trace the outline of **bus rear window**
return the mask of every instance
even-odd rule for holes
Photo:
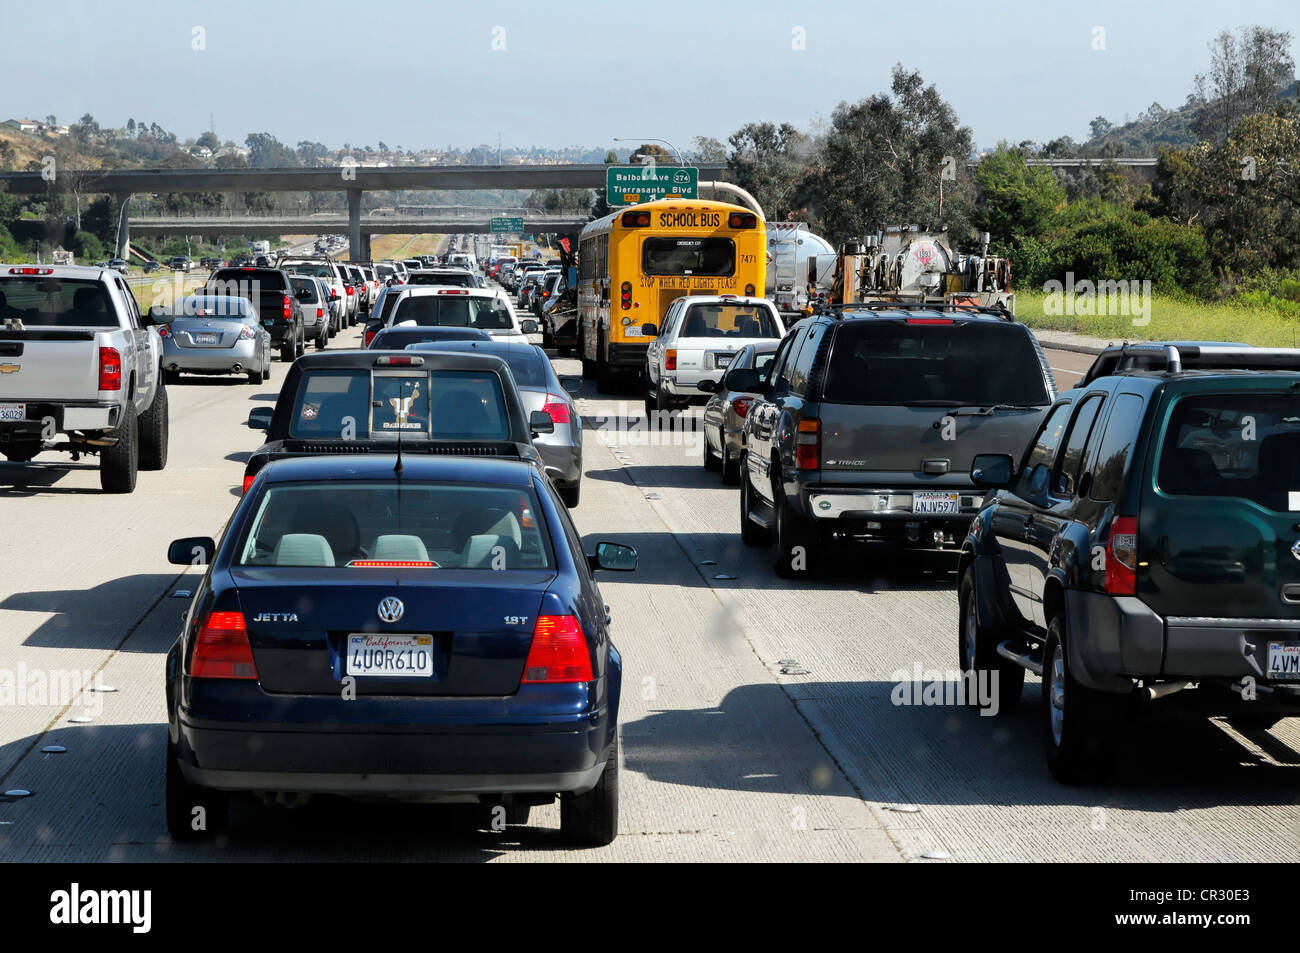
[[[694,276],[729,277],[735,273],[735,245],[731,239],[723,238],[648,237],[643,244],[642,271],[649,276]]]

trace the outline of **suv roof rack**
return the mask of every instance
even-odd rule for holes
[[[860,302],[842,303],[822,303],[814,313],[843,318],[843,310],[896,311],[933,311],[955,313],[974,313],[991,315],[1014,323],[1016,320],[1013,312],[1001,305],[992,306],[954,303],[950,302],[930,302],[873,300]]]
[[[1300,372],[1300,348],[1261,348],[1239,343],[1191,342],[1162,342],[1126,344],[1110,345],[1099,354],[1078,385],[1085,386],[1100,377],[1142,371],[1153,371],[1175,375],[1185,370],[1285,370]]]

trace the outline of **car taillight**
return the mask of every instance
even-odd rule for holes
[[[161,338],[166,338],[170,336],[170,330],[169,326],[164,324],[157,327],[157,332]]]
[[[248,325],[242,325],[239,334],[239,338],[243,340],[251,340],[255,338],[256,332],[252,326]]]
[[[632,303],[632,286],[630,282],[624,282],[621,286],[621,306],[623,310],[627,310],[631,309]]]
[[[590,654],[585,636],[577,619],[573,615],[556,616],[544,615],[538,617],[522,680],[525,683],[591,682],[593,678]]]
[[[286,295],[283,298],[283,317],[286,319],[290,319],[292,314],[291,307],[291,298]]]
[[[819,468],[820,452],[820,421],[815,418],[806,418],[799,421],[796,438],[796,465],[799,470],[815,470]]]
[[[675,371],[677,366],[677,349],[667,349],[665,352],[665,370]]]
[[[323,309],[318,307],[316,310],[316,317],[319,319],[323,317]]]
[[[935,318],[906,318],[905,323],[909,325],[951,325],[955,324],[955,319]]]
[[[364,335],[364,346],[369,347],[377,333],[376,331],[365,330]]]
[[[354,294],[354,287],[349,284],[346,288],[346,293],[349,297]]]
[[[196,641],[190,667],[190,673],[194,678],[257,679],[257,674],[242,612],[228,612],[210,612],[200,629]]]
[[[1136,517],[1119,516],[1113,520],[1106,551],[1105,591],[1113,595],[1134,595],[1136,591],[1137,541],[1138,526]]]
[[[254,475],[246,475],[243,479],[243,488],[242,492],[246,494],[254,481],[256,477],[255,473]]]
[[[734,412],[742,419],[746,418],[749,410],[753,402],[754,398],[750,397],[741,397],[733,400],[731,405]]]
[[[99,350],[99,377],[98,390],[103,391],[114,391],[121,390],[122,384],[122,366],[121,355],[116,348],[102,346]]]
[[[542,411],[550,415],[554,423],[560,423],[569,424],[571,421],[568,403],[563,398],[548,393]]]

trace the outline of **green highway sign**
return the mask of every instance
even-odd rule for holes
[[[494,233],[500,233],[523,232],[523,217],[495,217],[490,220],[490,230]]]
[[[611,206],[622,206],[642,203],[667,198],[698,199],[699,169],[694,167],[644,165],[646,166],[611,166],[607,168],[606,201]]]

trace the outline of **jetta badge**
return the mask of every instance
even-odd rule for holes
[[[379,618],[385,622],[394,623],[400,620],[404,614],[404,605],[398,598],[390,596],[382,600],[379,605],[377,610]]]
[[[1298,560],[1300,560],[1300,540],[1296,540],[1291,547],[1291,554]]]

